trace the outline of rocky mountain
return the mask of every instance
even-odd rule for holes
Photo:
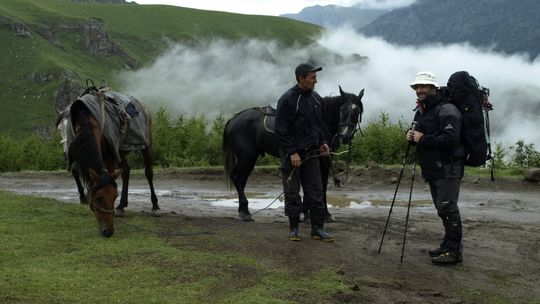
[[[312,24],[271,16],[257,16],[208,11],[161,5],[138,5],[122,0],[49,0],[45,1],[25,0],[1,1],[0,4],[0,60],[0,134],[6,132],[46,134],[55,121],[56,111],[61,110],[79,94],[87,79],[94,79],[98,85],[100,80],[107,80],[113,87],[118,81],[118,76],[122,71],[139,69],[150,63],[175,43],[199,46],[210,40],[218,38],[231,41],[245,39],[252,39],[277,41],[285,46],[301,43],[311,43],[321,28]]]
[[[328,28],[338,27],[348,25],[356,29],[360,29],[369,24],[378,17],[390,11],[386,9],[365,8],[356,6],[345,7],[334,5],[329,5],[323,6],[317,5],[304,8],[303,10],[296,14],[284,14],[280,16],[307,22],[319,25]]]
[[[419,0],[418,2],[408,7],[397,9],[382,15],[368,25],[359,30],[369,36],[379,36],[392,43],[400,45],[420,45],[428,43],[439,42],[444,44],[468,42],[474,46],[483,47],[492,47],[496,51],[509,54],[520,53],[528,53],[531,60],[536,58],[540,52],[540,1],[536,0],[437,0]]]
[[[379,36],[392,43],[400,45],[420,45],[428,43],[469,43],[473,46],[491,48],[496,51],[509,54],[526,53],[532,61],[540,52],[540,0],[417,0],[411,5],[399,8],[376,8],[363,6],[359,4],[349,7],[344,7],[332,5],[307,7],[297,14],[286,14],[282,16],[320,25],[327,28],[336,27],[347,24],[368,36]]]
[[[93,2],[107,4],[124,4],[129,3],[124,0],[72,0],[70,1],[77,2],[84,2],[89,3]]]

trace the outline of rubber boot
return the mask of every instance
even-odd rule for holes
[[[299,224],[300,220],[299,217],[289,217],[290,229],[288,237],[290,241],[300,241],[301,239],[300,235],[299,234]]]
[[[312,215],[311,219],[312,223],[311,234],[311,238],[315,240],[321,240],[327,242],[331,242],[335,241],[335,240],[334,236],[328,233],[324,230],[324,221],[322,216],[315,216],[312,211]]]

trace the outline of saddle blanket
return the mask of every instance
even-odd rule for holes
[[[90,93],[80,96],[73,104],[77,102],[82,102],[99,123],[104,137],[113,148],[117,162],[121,162],[119,151],[140,150],[150,145],[150,132],[147,120],[149,114],[143,104],[133,97],[108,90],[103,90],[98,93]],[[70,146],[74,138],[74,133],[71,119],[68,119],[67,127],[67,146]]]

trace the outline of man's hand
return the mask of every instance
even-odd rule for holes
[[[424,134],[421,132],[417,131],[413,131],[413,140],[414,142],[419,143],[419,142],[423,136]]]
[[[293,167],[297,168],[300,167],[301,163],[301,159],[298,153],[295,153],[290,156],[290,159]]]
[[[414,138],[413,135],[414,131],[411,129],[407,131],[406,136],[406,140],[410,142],[412,142]]]
[[[417,131],[409,130],[406,135],[406,139],[409,141],[414,141],[415,143],[419,143],[424,134],[421,132]]]
[[[330,150],[328,145],[326,144],[322,144],[320,148],[322,156],[328,157],[330,154]]]

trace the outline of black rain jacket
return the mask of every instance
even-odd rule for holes
[[[422,132],[424,135],[416,145],[416,152],[422,171],[422,176],[426,181],[441,179],[462,178],[464,169],[463,150],[460,140],[462,121],[461,113],[454,105],[443,100],[441,92],[439,90],[437,95],[428,97],[417,110],[414,120],[416,121],[416,130]]]
[[[313,149],[318,149],[322,144],[326,143],[323,136],[321,114],[322,100],[318,93],[314,91],[307,91],[300,89],[296,84],[283,94],[278,101],[275,125],[275,131],[278,138],[281,150],[287,155],[291,155],[296,152],[301,153]]]

